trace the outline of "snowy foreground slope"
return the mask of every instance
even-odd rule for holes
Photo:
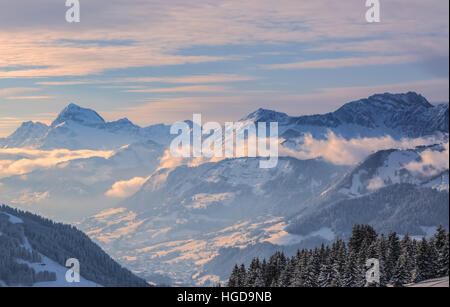
[[[5,206],[1,206],[0,214],[0,286],[66,287],[90,287],[113,286],[146,286],[145,282],[117,264],[97,246],[88,239],[84,234],[70,226],[55,223],[27,213],[17,211]],[[66,274],[69,268],[65,267],[66,259],[75,258],[79,260],[81,273],[80,282],[69,283],[66,279]]]
[[[408,287],[449,287],[449,277],[442,277],[444,278],[440,278],[429,280],[414,284],[409,284],[405,286]]]

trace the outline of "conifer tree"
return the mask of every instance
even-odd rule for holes
[[[287,287],[291,286],[292,279],[293,275],[294,269],[295,268],[292,260],[288,260],[287,263],[287,264],[281,273],[277,283],[278,288],[279,287]]]
[[[393,274],[394,270],[396,267],[401,251],[401,247],[398,236],[395,232],[391,232],[388,236],[387,242],[387,246],[385,262],[385,274],[386,274],[385,278],[387,282],[392,283],[393,281]]]
[[[415,265],[412,278],[412,281],[416,283],[425,280],[429,277],[430,277],[430,265],[428,259],[428,244],[425,238],[423,238],[420,242],[417,247],[417,253],[415,259]]]
[[[319,275],[317,285],[318,283],[318,287],[328,287],[331,285],[332,279],[331,274],[332,276],[332,271],[331,266],[328,262],[328,259],[327,262],[321,265],[321,267]]]
[[[245,285],[246,275],[247,275],[245,266],[246,265],[242,264],[239,269],[238,280],[238,287],[244,287]]]
[[[239,287],[240,285],[240,270],[237,264],[236,264],[234,268],[228,281],[228,287]]]
[[[244,285],[246,287],[254,287],[257,282],[258,278],[262,279],[262,274],[259,260],[258,258],[254,258],[251,263],[248,270],[245,278]]]
[[[360,273],[358,259],[354,251],[350,252],[346,260],[343,276],[342,287],[353,287],[357,285],[360,277]]]
[[[319,273],[320,275],[320,255],[319,250],[315,249],[314,251],[308,254],[307,266],[305,271],[305,275],[304,286],[307,287],[317,287],[318,279]]]
[[[402,287],[409,282],[411,278],[411,274],[409,270],[408,269],[408,261],[409,261],[406,256],[402,254],[397,263],[393,271],[391,279],[391,284],[395,287]]]
[[[439,253],[436,247],[435,237],[434,239],[434,237],[430,239],[428,243],[428,247],[427,251],[429,267],[428,268],[429,273],[429,278],[432,278],[438,276],[439,267],[438,265]]]
[[[448,234],[442,226],[439,226],[436,233],[434,237],[436,241],[434,241],[437,252],[437,269],[436,267],[438,277],[443,277],[449,275],[449,239]]]

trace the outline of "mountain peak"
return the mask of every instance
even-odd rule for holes
[[[23,122],[19,128],[31,128],[35,127],[44,128],[48,128],[48,126],[43,123],[39,122],[27,121],[28,122]]]
[[[47,131],[49,127],[46,125],[40,122],[26,121],[28,122],[23,122],[19,128],[12,134],[8,137],[11,139],[20,136],[20,137],[27,136],[34,136],[43,134]]]
[[[62,111],[58,116],[56,120],[52,124],[52,128],[60,124],[65,122],[70,121],[76,122],[83,125],[89,126],[101,124],[105,124],[104,120],[98,113],[91,109],[83,108],[75,104],[71,103],[65,108]]]
[[[433,107],[423,96],[415,92],[406,92],[408,93],[392,94],[393,93],[376,94],[369,97],[366,101],[373,103],[387,103],[400,106],[409,107],[418,107],[420,106],[428,108]]]
[[[289,117],[287,114],[267,109],[259,108],[259,109],[249,114],[249,115],[239,121],[244,121],[251,120],[255,122],[279,122],[283,121]]]

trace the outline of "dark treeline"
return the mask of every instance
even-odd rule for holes
[[[35,251],[27,248],[24,236],[24,230],[22,226],[17,224],[12,224],[8,222],[9,218],[8,216],[0,214],[0,279],[8,285],[21,285],[30,286],[37,282],[54,281],[56,280],[56,273],[45,271],[37,272],[32,268],[31,268],[24,262],[33,263],[38,263],[42,261],[41,256]]]
[[[392,285],[398,287],[413,282],[418,282],[429,279],[448,276],[449,270],[449,235],[444,228],[439,227],[436,234],[430,239],[415,240],[406,235],[401,240],[396,233],[389,233],[387,237],[383,234],[379,236],[371,226],[363,225],[355,225],[351,237],[347,243],[341,240],[336,241],[331,247],[322,245],[319,249],[297,251],[296,257],[287,257],[281,252],[275,253],[268,261],[254,258],[247,270],[244,265],[234,267],[227,286],[234,287],[349,287],[382,286]],[[370,285],[366,284],[366,261],[372,258],[378,259],[380,264],[380,283]]]
[[[10,285],[31,285],[40,281],[55,281],[55,275],[48,272],[37,273],[22,261],[36,263],[41,261],[40,253],[64,267],[67,259],[74,258],[80,260],[80,275],[86,279],[103,286],[135,286],[142,287],[149,286],[146,282],[118,264],[85,234],[72,226],[54,222],[31,213],[25,212],[2,205],[0,211],[0,279]],[[14,224],[9,222],[8,216],[1,213],[8,213],[23,220],[23,223]],[[29,245],[28,249],[25,245],[26,241]]]

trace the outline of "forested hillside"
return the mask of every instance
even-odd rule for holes
[[[332,246],[325,246],[311,250],[300,250],[295,257],[290,258],[279,252],[275,253],[268,261],[255,258],[247,270],[244,265],[235,265],[227,286],[236,287],[355,287],[372,286],[402,286],[411,282],[415,283],[429,279],[448,276],[449,272],[449,234],[440,226],[433,238],[417,240],[408,236],[401,238],[395,233],[391,232],[387,237],[383,234],[379,235],[371,226],[361,225],[355,225],[350,239],[347,243],[341,240],[336,241]],[[372,258],[378,259],[380,264],[380,283],[370,285],[366,284],[366,261]]]
[[[58,278],[54,270],[61,271],[65,266],[67,259],[74,258],[78,259],[80,263],[80,274],[86,285],[111,286],[147,286],[146,282],[118,264],[82,232],[71,226],[54,222],[30,213],[20,211],[4,205],[0,207],[0,285],[15,286],[30,286],[44,282],[56,282]]]
[[[445,191],[403,183],[390,185],[379,189],[367,195],[329,202],[311,208],[310,212],[303,212],[297,217],[293,219],[288,229],[290,233],[304,235],[324,227],[329,227],[338,237],[346,240],[350,237],[353,224],[371,224],[377,232],[384,233],[394,231],[400,234],[426,234],[424,225],[441,225],[448,230],[449,224],[449,192]]]

